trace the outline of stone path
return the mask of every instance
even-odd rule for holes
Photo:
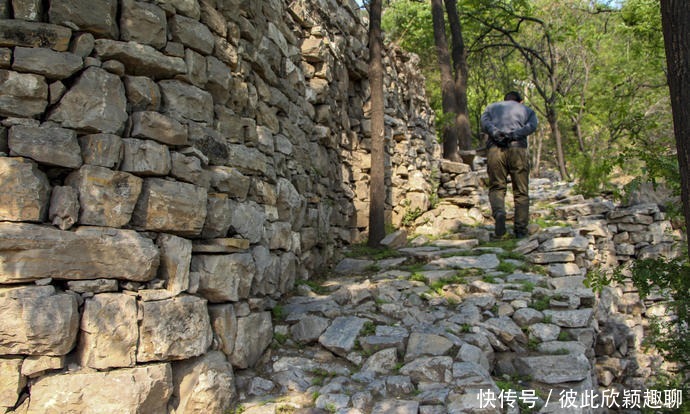
[[[562,278],[555,284],[543,267],[530,264],[521,254],[512,251],[516,243],[509,241],[481,245],[477,239],[461,240],[446,238],[422,244],[424,239],[396,251],[395,257],[379,259],[349,258],[342,261],[322,285],[301,283],[294,294],[274,308],[274,348],[256,369],[238,372],[236,379],[243,413],[305,412],[376,413],[482,413],[519,412],[518,406],[538,412],[564,412],[557,403],[561,390],[593,390],[594,294],[578,280]],[[502,402],[488,400],[492,396],[499,397],[502,389],[515,391]],[[520,243],[522,247],[535,242],[534,238]]]
[[[589,403],[609,405],[622,404],[628,391],[644,389],[648,378],[663,366],[657,355],[640,352],[645,328],[645,313],[658,314],[661,306],[653,301],[642,302],[630,284],[604,287],[599,298],[583,283],[589,270],[606,271],[636,259],[661,256],[673,257],[675,243],[681,236],[655,204],[641,204],[625,208],[615,207],[611,201],[573,196],[569,187],[536,181],[530,184],[536,203],[533,213],[556,225],[545,228],[531,226],[535,234],[526,239],[490,242],[491,226],[462,227],[461,233],[451,231],[443,238],[422,235],[409,242],[404,235],[391,235],[388,246],[398,246],[389,257],[355,256],[343,259],[321,282],[298,282],[294,294],[273,305],[274,345],[255,368],[236,372],[239,410],[245,413],[363,413],[386,414],[499,413],[598,413],[606,410],[588,408]],[[458,228],[451,215],[435,212],[437,218],[451,221],[433,224],[444,230]]]

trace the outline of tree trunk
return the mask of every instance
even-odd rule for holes
[[[457,110],[455,120],[455,128],[457,129],[459,146],[461,150],[470,150],[472,147],[472,139],[471,128],[468,113],[467,89],[468,71],[466,59],[466,53],[462,31],[462,26],[458,15],[457,6],[457,0],[444,0],[448,17],[451,32],[452,54],[453,65],[455,73],[454,87]]]
[[[547,108],[547,117],[548,121],[551,131],[553,137],[556,145],[557,159],[559,170],[561,176],[561,180],[568,181],[570,178],[568,174],[566,166],[565,161],[562,139],[558,125],[558,120],[557,113],[555,108]]]
[[[542,133],[538,133],[538,142],[537,151],[536,162],[535,162],[537,170],[538,177],[542,177],[541,170],[541,158],[543,146],[544,137]]]
[[[458,113],[452,72],[447,40],[445,30],[445,23],[443,5],[442,0],[431,0],[434,37],[436,47],[441,79],[442,104],[442,108],[445,115],[455,117]],[[458,149],[458,132],[454,126],[455,122],[450,125],[444,122],[442,127],[443,135],[443,158],[455,161],[461,161]]]
[[[383,76],[381,22],[382,8],[382,0],[371,0],[370,5],[369,51],[369,78],[371,90],[371,101],[372,105],[371,116],[372,130],[370,188],[369,229],[368,246],[377,247],[385,236],[385,170],[384,110]]]
[[[674,129],[681,180],[681,195],[686,226],[686,236],[688,227],[690,223],[690,88],[686,87],[690,84],[690,2],[686,0],[661,0],[661,6],[662,24],[668,68],[668,80],[670,91],[674,123]],[[688,245],[690,249],[690,237],[686,237]]]

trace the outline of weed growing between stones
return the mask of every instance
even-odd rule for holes
[[[522,283],[521,290],[524,292],[532,292],[536,286],[533,282],[527,281],[526,281]]]
[[[402,255],[400,252],[394,249],[386,248],[375,248],[368,246],[364,243],[360,244],[351,245],[345,253],[345,256],[349,258],[368,258],[372,260],[381,260],[391,258],[401,257]]]
[[[539,311],[543,311],[547,309],[549,309],[550,305],[550,303],[549,305],[550,299],[547,297],[543,297],[541,298],[536,299],[531,303],[530,307]]]
[[[499,271],[510,274],[514,272],[518,267],[518,266],[513,263],[506,261],[501,260],[498,267],[497,266],[496,270]]]
[[[410,277],[409,280],[414,281],[422,282],[423,283],[428,284],[429,282],[428,278],[426,277],[422,274],[418,272],[414,272]]]
[[[328,289],[327,289],[315,281],[299,279],[295,283],[296,286],[303,285],[307,286],[313,292],[317,294],[324,294],[328,293]]]
[[[273,318],[279,321],[283,321],[286,315],[284,309],[280,304],[277,304],[273,307],[272,312]]]
[[[274,333],[274,338],[276,346],[281,346],[285,344],[289,338],[288,335],[277,332]]]
[[[569,332],[562,330],[559,334],[557,340],[560,341],[564,342],[571,341],[572,339],[571,335]]]

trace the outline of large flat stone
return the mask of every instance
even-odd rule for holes
[[[326,331],[319,337],[319,343],[326,348],[339,355],[345,356],[354,348],[355,342],[367,319],[355,317],[339,317],[334,320]]]
[[[0,19],[0,46],[7,46],[11,47],[15,46],[32,47],[47,47],[57,51],[67,51],[72,33],[69,28],[59,25],[18,20]]]
[[[191,270],[199,273],[199,284],[198,293],[213,302],[237,301],[248,298],[256,267],[252,255],[248,253],[238,253],[226,255],[195,255],[192,259]]]
[[[200,357],[175,363],[173,369],[174,394],[177,402],[175,409],[177,413],[199,413],[203,412],[216,413],[224,413],[230,411],[232,401],[236,398],[236,393],[233,368],[226,358],[224,354],[218,351],[212,351]]]
[[[90,0],[88,3],[80,0],[53,0],[50,2],[49,15],[51,23],[75,27],[82,31],[90,32],[99,37],[108,37],[117,39],[119,34],[117,22],[118,0]]]
[[[16,47],[14,51],[12,69],[22,72],[29,72],[45,76],[50,79],[65,79],[72,75],[82,68],[83,64],[82,58],[78,55],[67,52],[59,52],[44,48],[36,48]]]
[[[152,241],[131,230],[122,230],[94,227],[81,227],[74,232],[62,231],[54,228],[24,223],[6,223],[0,223],[0,283],[23,283],[50,277],[57,279],[76,280],[106,278],[139,281],[148,281],[155,277],[159,262],[159,253]]]
[[[15,406],[22,390],[26,384],[26,378],[22,375],[21,371],[23,360],[22,358],[2,358],[0,361],[0,407],[5,408],[11,408]]]
[[[171,145],[187,145],[188,141],[188,137],[187,128],[175,120],[157,112],[149,111],[134,112],[131,117],[132,124],[132,129],[131,136],[137,138],[145,138],[152,139],[164,144]]]
[[[186,73],[186,67],[184,59],[165,55],[154,48],[150,46],[133,42],[122,42],[106,39],[98,39],[95,43],[95,49],[97,56],[104,60],[115,59],[123,63],[125,67],[127,74],[151,77],[154,79],[169,78],[177,75]]]
[[[260,312],[258,313],[253,313],[245,317],[239,317],[237,320],[237,333],[232,354],[227,357],[235,368],[243,369],[255,366],[272,341],[273,335],[273,326],[270,312]]]
[[[102,372],[84,371],[42,377],[32,385],[28,414],[59,413],[99,413],[105,411],[115,413],[166,413],[168,402],[172,394],[172,372],[169,364],[160,363],[139,367]],[[117,383],[116,392],[105,392],[113,387]]]
[[[591,375],[591,367],[587,358],[582,354],[569,354],[565,355],[554,355],[544,356],[522,357],[516,358],[515,363],[517,369],[520,374],[530,376],[532,380],[548,384],[557,384],[567,382],[581,381]]]
[[[443,258],[431,261],[428,265],[437,266],[443,268],[447,268],[447,267],[459,269],[476,268],[487,270],[494,269],[499,266],[500,262],[496,254],[488,253],[477,256],[455,256],[447,258]]]
[[[57,127],[35,127],[18,125],[10,128],[8,136],[8,144],[11,150],[14,154],[30,158],[42,164],[58,166],[69,168],[79,168],[82,164],[81,150],[77,139],[77,135],[74,130]]]

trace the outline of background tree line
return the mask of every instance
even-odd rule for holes
[[[671,106],[665,70],[666,66],[659,0],[624,0],[618,1],[570,0],[391,0],[384,3],[382,24],[387,40],[420,55],[428,85],[428,95],[437,114],[445,158],[458,159],[457,149],[477,149],[484,144],[479,128],[479,118],[486,105],[501,98],[507,90],[517,90],[523,93],[526,103],[538,113],[541,125],[539,131],[530,138],[534,176],[556,171],[560,179],[576,181],[579,192],[589,196],[618,189],[613,176],[633,178],[663,181],[678,191],[680,185],[674,140]],[[461,98],[450,105],[450,95]],[[446,57],[439,41],[446,44]]]

